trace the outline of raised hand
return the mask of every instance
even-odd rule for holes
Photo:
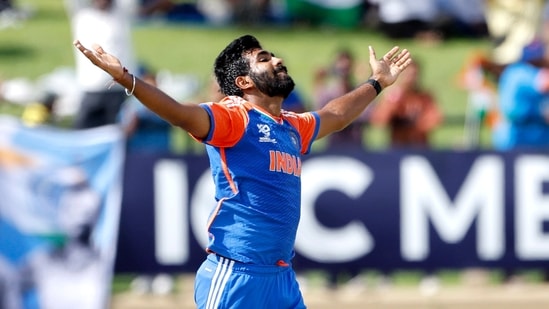
[[[377,80],[381,85],[384,88],[394,83],[399,75],[412,61],[411,55],[406,48],[399,52],[400,48],[396,45],[379,60],[376,58],[376,54],[373,47],[369,46],[370,59],[369,61],[372,71],[372,78]]]
[[[73,43],[74,46],[95,65],[103,70],[113,77],[114,80],[116,81],[120,80],[124,76],[125,70],[121,63],[119,59],[112,55],[105,52],[101,46],[94,44],[90,50],[84,46],[77,39]]]

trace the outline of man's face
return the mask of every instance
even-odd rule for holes
[[[274,54],[264,50],[257,50],[252,52],[250,62],[251,69],[249,75],[258,90],[271,97],[279,96],[280,97],[286,98],[294,88],[295,85],[293,79],[288,75],[286,67],[282,64],[282,59],[275,57]]]

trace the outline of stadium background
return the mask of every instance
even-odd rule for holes
[[[259,37],[265,46],[281,55],[285,60],[293,77],[307,98],[311,97],[312,72],[327,62],[335,49],[343,45],[351,47],[358,56],[360,62],[366,65],[367,59],[366,47],[371,44],[378,50],[384,50],[395,44],[406,47],[423,62],[425,86],[432,89],[441,103],[448,120],[444,128],[435,133],[433,146],[437,149],[464,149],[464,120],[467,107],[467,92],[459,86],[457,80],[462,68],[476,51],[488,51],[490,44],[487,40],[453,39],[434,46],[425,45],[409,40],[395,42],[386,40],[383,36],[369,29],[347,30],[324,28],[308,28],[264,27],[249,29],[234,27],[217,28],[200,25],[170,25],[159,23],[137,25],[135,29],[136,50],[141,59],[159,69],[166,69],[175,73],[192,74],[203,84],[207,83],[211,69],[211,63],[218,51],[231,39],[243,33],[252,33]],[[404,272],[396,274],[390,287],[371,285],[346,286],[336,291],[325,289],[322,274],[310,273],[309,288],[304,292],[311,308],[331,308],[344,305],[350,308],[472,308],[476,305],[480,308],[544,308],[549,302],[545,286],[536,273],[527,276],[520,286],[508,286],[501,284],[498,274],[441,273],[443,289],[434,294],[417,289],[422,274]],[[61,67],[71,67],[73,63],[73,50],[67,18],[61,1],[37,0],[29,3],[34,11],[33,16],[18,27],[3,29],[0,35],[0,75],[3,80],[25,78],[33,81]],[[113,308],[180,308],[192,300],[192,276],[186,274],[176,277],[176,294],[168,296],[148,295],[138,295],[129,291],[133,275],[120,274],[115,280],[113,287]],[[374,149],[383,149],[387,142],[384,132],[372,130],[368,135],[368,144]],[[0,112],[17,115],[21,114],[21,106],[4,102],[0,107]],[[186,152],[187,142],[180,141],[184,138],[176,133],[173,141],[177,141],[176,152]],[[488,133],[483,129],[480,148],[489,148]],[[365,276],[366,281],[371,277],[376,278],[376,272]]]

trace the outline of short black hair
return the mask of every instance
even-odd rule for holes
[[[218,56],[215,61],[214,68],[214,73],[221,92],[225,95],[243,96],[243,91],[235,85],[235,79],[239,76],[245,76],[249,74],[250,70],[250,64],[248,59],[244,57],[245,53],[250,52],[253,50],[262,48],[258,40],[253,35],[244,35],[232,41]]]

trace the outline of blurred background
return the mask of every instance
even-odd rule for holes
[[[254,34],[264,47],[283,59],[297,86],[283,108],[297,112],[313,110],[362,83],[370,76],[368,46],[373,46],[379,57],[395,45],[408,49],[416,60],[396,84],[384,90],[359,119],[346,130],[317,142],[303,164],[303,211],[294,264],[309,308],[518,308],[545,308],[549,305],[546,270],[549,259],[549,241],[547,237],[549,116],[546,101],[549,94],[549,73],[546,49],[549,15],[546,1],[538,0],[380,0],[112,0],[16,0],[0,2],[0,239],[0,308],[192,308],[193,273],[205,256],[203,230],[213,199],[204,147],[152,114],[102,75],[85,66],[71,43],[76,37],[88,46],[97,41],[142,79],[155,84],[179,101],[206,102],[218,99],[212,73],[214,57],[231,41],[242,34]],[[353,196],[351,187],[362,192]]]
[[[235,37],[245,33],[252,33],[260,39],[263,45],[283,58],[290,70],[306,105],[310,109],[315,106],[313,90],[315,74],[319,69],[330,66],[339,49],[349,49],[353,54],[356,64],[357,82],[369,76],[368,45],[373,45],[380,55],[394,45],[409,49],[422,64],[422,85],[434,94],[446,117],[446,123],[433,133],[433,146],[440,148],[454,148],[464,146],[464,122],[468,104],[468,91],[460,86],[460,74],[469,59],[478,53],[490,56],[492,44],[488,37],[473,33],[473,38],[466,33],[447,34],[448,38],[415,38],[392,39],[376,28],[379,22],[374,9],[360,1],[351,1],[348,9],[325,8],[326,12],[314,13],[300,7],[288,12],[293,7],[282,1],[272,1],[270,10],[282,16],[262,18],[260,11],[249,14],[258,16],[250,21],[233,17],[228,20],[209,22],[202,15],[173,20],[161,17],[160,12],[137,20],[132,28],[133,46],[137,59],[156,71],[192,77],[197,83],[193,92],[181,94],[188,100],[207,93],[214,59],[222,48]],[[17,92],[17,88],[10,90],[10,81],[15,83],[14,87],[38,83],[52,74],[58,73],[58,79],[66,78],[75,65],[70,22],[63,1],[50,2],[17,0],[15,4],[21,16],[4,13],[1,41],[2,65],[1,77],[4,82],[4,92]],[[29,101],[40,94],[26,91],[28,98],[16,98],[4,93],[2,111],[18,113],[17,108],[9,101]],[[382,148],[388,144],[388,140],[374,128],[366,133],[369,147]],[[70,116],[75,112],[77,103],[63,105],[62,116]],[[490,145],[485,135],[481,141],[485,148]],[[329,11],[334,11],[334,15],[343,15],[341,23]],[[179,3],[193,3],[198,1],[175,1]],[[214,0],[210,6],[217,6]]]

